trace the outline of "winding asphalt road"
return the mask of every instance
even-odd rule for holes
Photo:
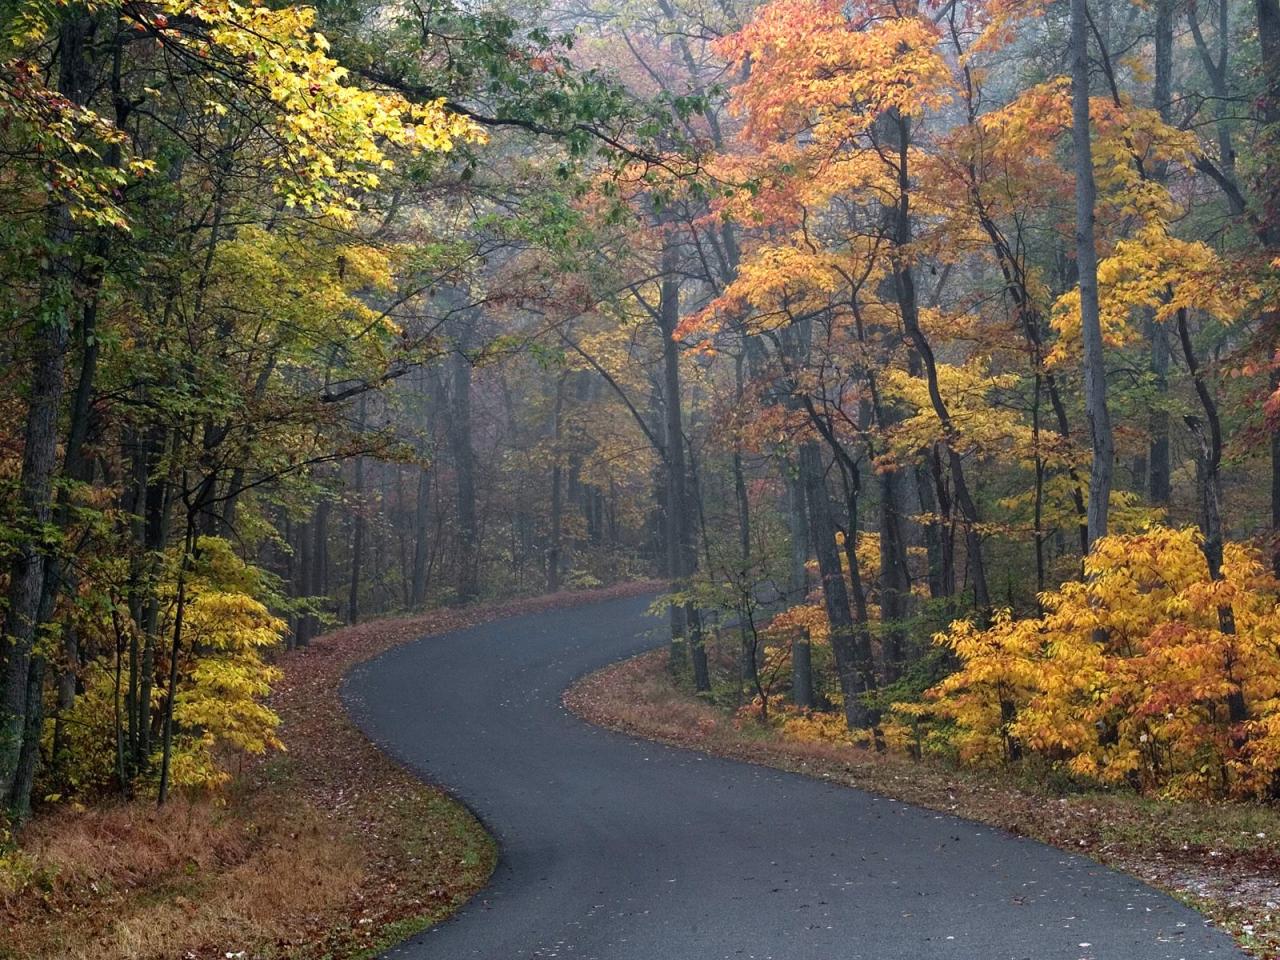
[[[502,856],[490,886],[454,918],[395,949],[387,956],[417,960],[722,960],[1151,960],[1243,957],[1226,937],[1169,897],[1090,861],[988,828],[811,779],[648,743],[590,727],[563,709],[559,695],[577,676],[659,643],[643,597],[491,623],[400,647],[354,670],[343,689],[348,709],[375,742],[416,771],[456,792],[497,836]]]

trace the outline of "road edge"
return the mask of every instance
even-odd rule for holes
[[[1167,863],[1158,852],[1148,859],[1111,848],[1088,830],[1053,831],[1049,825],[1061,822],[1045,811],[1081,799],[1030,794],[1003,779],[951,770],[933,778],[951,789],[938,792],[938,782],[912,785],[911,774],[940,764],[921,764],[901,758],[880,759],[856,747],[839,750],[816,744],[791,743],[742,730],[692,694],[675,688],[667,668],[667,649],[659,647],[584,674],[562,693],[561,701],[566,709],[586,723],[621,734],[729,760],[768,767],[835,784],[995,828],[1081,856],[1128,875],[1198,911],[1207,923],[1227,932],[1246,953],[1261,960],[1276,958],[1275,939],[1280,937],[1280,914],[1259,912],[1271,909],[1261,894],[1261,903],[1242,902],[1212,886],[1180,883],[1177,863]],[[1042,816],[1007,818],[994,814],[992,800],[1016,793],[1021,805],[1032,805]],[[664,682],[672,697],[661,705],[670,716],[660,716],[653,703],[653,683]],[[1154,819],[1161,815],[1152,803],[1134,798],[1131,806],[1140,818]],[[985,800],[987,805],[959,803],[964,799]],[[1081,803],[1098,802],[1093,796]]]

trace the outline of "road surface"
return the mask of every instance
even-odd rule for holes
[[[384,750],[466,802],[498,838],[501,860],[490,885],[454,918],[388,953],[398,960],[942,960],[1193,960],[1243,957],[1227,937],[1169,897],[1095,863],[1003,832],[808,778],[649,743],[590,727],[561,707],[561,692],[584,673],[656,645],[661,639],[641,597],[496,622],[399,647],[357,668],[345,683],[344,698],[356,721]]]

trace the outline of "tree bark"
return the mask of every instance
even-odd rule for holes
[[[809,591],[807,565],[809,550],[808,521],[804,496],[803,482],[797,473],[793,475],[790,463],[783,465],[788,494],[787,511],[790,545],[790,570],[786,605],[792,606],[806,602]],[[808,708],[814,706],[810,639],[807,629],[792,641],[792,699],[796,706]]]
[[[456,573],[457,602],[464,604],[474,601],[478,595],[478,531],[475,482],[475,456],[472,443],[471,405],[472,367],[470,361],[460,348],[451,355],[452,379],[452,415],[449,434],[456,475],[458,533],[458,567]]]
[[[1170,351],[1165,326],[1154,319],[1153,312],[1148,311],[1146,323],[1150,341],[1150,367],[1156,398],[1152,406],[1149,421],[1150,440],[1147,456],[1147,484],[1148,498],[1153,505],[1168,506],[1171,494],[1170,421],[1167,404]],[[1171,118],[1172,49],[1173,43],[1173,0],[1157,0],[1154,36],[1154,52],[1155,72],[1153,87],[1153,103],[1163,121],[1169,122]],[[1166,180],[1165,164],[1161,163],[1152,168],[1153,179],[1160,183]]]
[[[901,253],[911,241],[909,149],[908,119],[896,114],[892,117],[897,131],[898,201],[894,211],[894,244],[893,281],[904,328],[922,363],[932,407],[940,423],[954,490],[954,498],[964,523],[968,564],[974,591],[975,608],[985,613],[991,606],[984,562],[978,512],[967,483],[963,461],[958,449],[958,435],[940,390],[935,359],[931,346],[919,323],[919,309],[913,270]]]
[[[566,384],[566,375],[561,375],[557,381],[552,420],[553,462],[551,474],[550,509],[550,542],[546,559],[546,583],[548,593],[556,593],[560,590],[563,511],[562,469],[561,460],[561,444],[563,425],[563,407]]]
[[[412,571],[412,585],[410,606],[414,609],[419,609],[426,601],[427,594],[430,545],[429,531],[431,490],[432,482],[431,470],[424,466],[419,466],[414,515],[414,547]]]
[[[359,611],[360,591],[366,526],[364,494],[365,485],[364,481],[365,465],[363,456],[357,456],[354,467],[354,509],[351,565],[348,604],[348,620],[352,625],[359,622]],[[358,406],[358,431],[363,434],[366,422],[366,394],[362,394]]]
[[[1200,525],[1203,538],[1202,547],[1211,579],[1215,581],[1221,580],[1224,548],[1221,478],[1220,469],[1223,439],[1216,401],[1196,357],[1188,325],[1187,311],[1181,308],[1177,313],[1178,334],[1186,363],[1205,417],[1205,421],[1189,416],[1185,419],[1198,443],[1197,473],[1200,491]],[[1238,680],[1226,699],[1229,717],[1233,724],[1243,723],[1247,718],[1247,709],[1241,685]],[[1225,635],[1235,635],[1236,631],[1233,608],[1228,603],[1218,607],[1219,629]],[[1226,664],[1228,677],[1235,680],[1232,674],[1234,663]]]
[[[157,800],[157,805],[163,805],[168,799],[174,725],[174,711],[179,673],[179,658],[181,653],[186,606],[187,578],[189,559],[194,551],[195,517],[192,511],[188,512],[177,576],[174,622],[164,714],[161,749],[162,755]]]
[[[314,540],[311,521],[297,523],[295,528],[297,535],[297,590],[296,595],[305,600],[309,605],[313,593],[314,575],[313,544]],[[313,632],[313,614],[307,611],[299,613],[294,645],[302,647],[309,645]]]
[[[844,701],[845,720],[850,729],[868,728],[875,719],[862,697],[875,687],[869,636],[854,623],[847,589],[835,539],[835,529],[818,445],[807,441],[800,448],[800,472],[804,484],[811,536],[818,564],[836,668]]]
[[[45,214],[51,253],[41,276],[41,309],[47,313],[36,324],[18,501],[19,510],[27,526],[11,560],[0,656],[0,802],[19,813],[29,809],[29,789],[18,785],[23,748],[33,730],[38,738],[40,724],[27,715],[32,710],[38,719],[42,707],[40,696],[30,697],[33,679],[43,680],[43,663],[37,663],[38,679],[30,674],[44,587],[45,565],[53,550],[45,540],[52,515],[52,489],[58,445],[58,414],[63,394],[65,363],[70,341],[74,301],[72,245],[75,237],[70,208],[62,201],[52,203]],[[58,32],[58,86],[60,93],[75,105],[85,105],[91,92],[91,52],[96,19],[77,10],[68,13]]]
[[[696,534],[689,491],[688,468],[685,453],[679,355],[680,347],[673,337],[680,320],[679,308],[678,249],[669,239],[664,246],[658,320],[663,342],[663,395],[665,418],[665,461],[667,479],[670,550],[673,560],[673,589],[680,592],[689,589],[697,569]],[[686,640],[694,675],[695,687],[699,692],[710,691],[710,678],[700,619],[695,604],[686,602],[682,617],[688,633]]]
[[[1274,256],[1280,246],[1280,2],[1276,0],[1255,0],[1255,7],[1264,80],[1264,92],[1260,102],[1260,115],[1267,134],[1260,145],[1258,153],[1263,162],[1259,177],[1263,189],[1261,221],[1258,234],[1267,252]],[[1273,565],[1276,575],[1280,577],[1280,426],[1271,430],[1270,454],[1272,477],[1272,533],[1274,544]],[[1280,371],[1272,375],[1274,381],[1280,389]]]
[[[1090,91],[1087,0],[1070,0],[1073,107],[1072,111],[1075,181],[1076,227],[1076,252],[1083,346],[1085,408],[1093,455],[1091,468],[1087,515],[1087,530],[1089,546],[1107,534],[1110,496],[1114,467],[1114,441],[1108,406],[1104,349],[1100,321],[1095,232],[1096,188],[1093,169],[1089,103]]]

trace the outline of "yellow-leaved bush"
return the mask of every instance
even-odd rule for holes
[[[266,654],[281,643],[287,625],[271,613],[264,601],[272,593],[262,570],[243,561],[225,539],[202,536],[188,571],[183,637],[179,653],[171,769],[172,785],[192,789],[214,789],[229,780],[228,761],[240,754],[259,754],[284,747],[276,733],[280,720],[265,701],[281,671],[267,663]],[[77,698],[66,727],[65,754],[60,759],[64,781],[78,794],[100,793],[118,785],[118,766],[127,711],[123,702],[122,675],[128,668],[123,647],[129,645],[128,634],[112,638],[104,635],[93,640],[117,645],[122,656],[114,663],[105,659],[93,662],[82,675],[83,691]],[[151,694],[152,771],[160,769],[160,733],[167,691],[159,681],[168,675],[177,592],[175,575],[179,558],[175,552],[166,558],[166,571],[159,590],[163,612],[154,650],[157,683]],[[133,621],[122,615],[111,618],[127,631]],[[131,638],[136,650],[145,638]]]
[[[1220,579],[1211,578],[1197,530],[1154,527],[1140,533],[1099,539],[1086,562],[1086,578],[1041,596],[1044,615],[1018,620],[1003,612],[986,630],[960,620],[934,640],[955,654],[961,668],[929,691],[923,704],[896,704],[897,712],[932,722],[927,742],[954,749],[967,761],[990,764],[1034,754],[1079,778],[1107,784],[1123,784],[1178,797],[1257,796],[1273,793],[1280,765],[1280,585],[1248,544],[1227,543]]]
[[[264,661],[263,654],[280,643],[287,628],[255,595],[261,592],[260,571],[240,560],[227,541],[217,538],[201,538],[199,559],[189,585],[189,600],[185,615],[186,647],[193,652],[187,660],[174,705],[175,734],[172,764],[172,779],[175,786],[206,787],[222,784],[229,776],[217,761],[220,750],[262,755],[269,748],[284,749],[276,733],[280,718],[263,702],[281,672]]]

